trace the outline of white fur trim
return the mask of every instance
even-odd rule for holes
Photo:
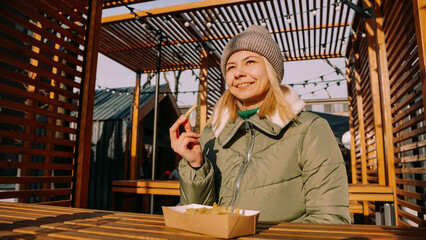
[[[286,99],[291,107],[294,114],[297,115],[302,111],[305,106],[305,101],[301,100],[297,92],[291,87],[286,85],[286,86],[289,90],[289,92],[285,95]],[[216,116],[217,116],[216,111],[212,120],[213,126],[218,121],[219,121],[217,127],[213,127],[213,130],[216,137],[218,137],[220,133],[226,125],[228,122],[230,117],[229,110],[224,108],[221,119],[217,119]],[[270,121],[274,123],[283,128],[293,119],[283,119],[278,115],[278,111],[274,111],[276,112],[271,116],[267,116],[266,118]]]
[[[305,106],[305,101],[301,100],[297,92],[291,87],[286,85],[286,86],[289,90],[289,92],[285,95],[286,99],[291,107],[294,114],[297,115],[302,111]],[[266,116],[267,119],[281,127],[283,128],[293,119],[283,119],[279,116],[278,111],[275,111],[274,115],[270,116]]]

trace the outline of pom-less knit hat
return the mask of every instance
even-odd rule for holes
[[[243,32],[237,35],[231,39],[225,47],[222,53],[221,62],[221,70],[224,78],[226,74],[226,64],[230,56],[234,53],[238,51],[246,50],[255,52],[265,57],[272,65],[277,73],[278,81],[281,82],[283,78],[284,72],[283,59],[281,51],[278,45],[272,38],[269,32],[265,27],[261,26],[252,25]]]

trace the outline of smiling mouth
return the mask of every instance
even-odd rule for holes
[[[236,87],[239,88],[251,85],[251,83],[243,83],[245,84],[241,84]]]

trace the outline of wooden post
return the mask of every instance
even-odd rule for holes
[[[354,124],[355,120],[353,115],[349,113],[349,122],[351,138],[350,146],[351,170],[351,174],[352,184],[354,184],[358,183],[358,181],[356,177],[356,157],[355,150],[356,152],[355,139],[355,131]],[[352,86],[354,81],[356,86],[356,79],[350,78],[349,73],[352,67],[348,67],[349,63],[347,60],[346,65],[346,75],[347,83],[348,99],[348,103],[349,111],[352,113],[354,110],[354,105],[353,107],[352,102],[351,89],[351,84]],[[352,50],[353,52],[353,47]]]
[[[374,126],[375,134],[376,156],[377,166],[378,184],[385,185],[384,151],[383,138],[383,131],[381,97],[379,85],[379,73],[381,72],[380,65],[380,57],[378,53],[378,35],[376,23],[376,18],[367,18],[365,22],[366,26],[365,25],[366,30],[368,45],[368,59],[369,63],[370,83],[372,98],[373,102]],[[363,0],[363,5],[366,7],[371,8],[373,3],[368,0]],[[383,34],[382,30],[380,34]]]
[[[413,4],[414,18],[416,30],[417,42],[418,51],[419,59],[420,77],[422,85],[423,102],[423,106],[426,106],[426,42],[426,0],[412,0]],[[426,111],[424,111],[424,117],[426,120]]]
[[[78,118],[78,127],[76,151],[75,153],[76,159],[76,169],[73,174],[75,179],[74,192],[75,194],[73,199],[74,207],[87,208],[89,177],[89,172],[91,152],[91,143],[95,88],[96,82],[96,75],[98,54],[100,35],[100,31],[103,0],[93,0],[88,2],[90,2],[88,14],[88,25],[86,31],[86,36],[84,54],[84,61],[79,105]]]
[[[202,131],[207,122],[207,84],[208,54],[207,50],[204,47],[201,52],[201,56],[202,66],[200,70],[199,96],[200,108],[199,107],[200,115],[200,125],[199,123],[200,128],[200,132]]]
[[[141,73],[137,71],[136,79],[136,83],[134,95],[133,109],[132,120],[132,124],[131,145],[130,162],[129,167],[130,165],[129,172],[129,180],[133,180],[137,179],[138,166],[137,161],[137,156],[138,136],[139,120],[139,116],[140,94],[140,87]]]
[[[359,131],[360,150],[361,170],[361,176],[362,182],[363,184],[367,184],[367,163],[365,134],[364,115],[363,105],[362,100],[361,83],[361,79],[359,74],[358,71],[355,71],[356,90],[357,92],[357,105],[358,113]]]
[[[357,103],[358,117],[359,136],[360,146],[360,150],[361,172],[361,184],[367,184],[367,163],[365,133],[364,116],[363,99],[362,94],[361,79],[359,71],[360,67],[359,52],[359,42],[358,44],[359,38],[358,40],[354,34],[353,43],[355,55],[355,79]],[[365,219],[367,219],[369,212],[368,202],[363,200],[363,214]],[[356,136],[355,137],[356,140]]]
[[[355,134],[354,121],[355,123],[354,115],[353,117],[350,113],[349,118],[349,130],[351,134],[351,163],[352,183],[354,184],[358,183],[358,179],[356,177],[356,157],[355,150],[356,152],[355,145]],[[352,96],[349,95],[348,98],[348,102],[349,102],[348,106],[352,109],[349,110],[352,112],[354,107],[351,103],[352,103]],[[357,80],[355,79],[349,79],[349,76],[348,78],[348,91],[349,89],[349,84],[352,84],[350,83]],[[346,69],[349,70],[349,68]]]
[[[391,108],[391,100],[390,85],[386,47],[385,41],[384,28],[383,23],[384,25],[383,15],[381,11],[382,7],[382,0],[377,0],[373,6],[371,6],[371,3],[367,4],[368,7],[374,7],[375,20],[377,39],[376,47],[379,72],[378,73],[381,99],[384,140],[384,155],[386,172],[384,177],[385,184],[393,188],[394,196],[395,219],[397,219],[397,204],[395,176],[394,154],[393,135],[393,130]],[[398,225],[398,221],[396,221],[396,225]]]

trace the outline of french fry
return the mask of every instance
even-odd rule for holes
[[[194,104],[184,115],[185,118],[188,118],[191,112],[195,110],[198,106],[197,104]]]
[[[190,208],[186,209],[186,213],[197,214],[202,214],[219,215],[232,214],[236,214],[238,215],[241,209],[237,208],[233,211],[235,212],[231,212],[232,208],[230,205],[229,207],[223,206],[218,206],[217,203],[214,203],[212,208],[208,208],[204,207],[200,208]]]

